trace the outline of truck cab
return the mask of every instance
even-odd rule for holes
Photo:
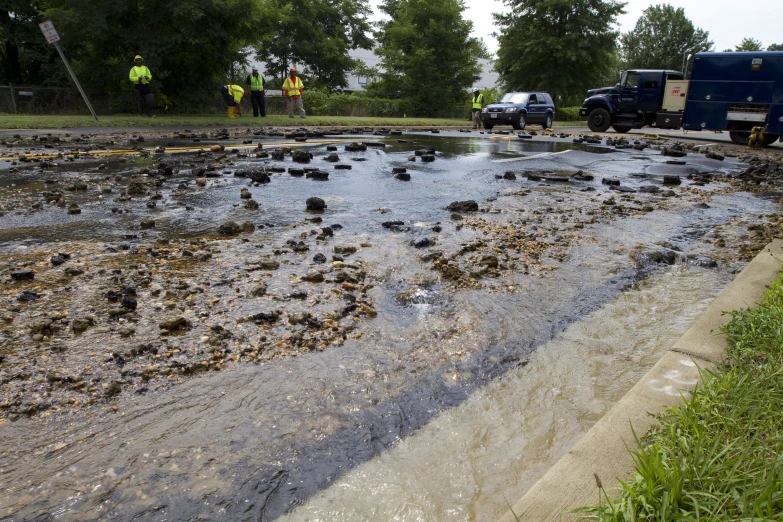
[[[619,132],[627,132],[633,128],[640,128],[650,125],[657,125],[659,112],[663,109],[667,83],[685,80],[681,72],[670,70],[629,70],[621,72],[618,84],[611,91],[589,96],[584,100],[580,115],[586,118],[590,129],[597,132],[604,132],[610,127]],[[678,128],[680,122],[676,122]]]

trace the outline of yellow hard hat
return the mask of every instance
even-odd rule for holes
[[[137,54],[134,58],[134,61],[138,60],[142,60],[143,62],[143,60],[142,56],[138,55]]]

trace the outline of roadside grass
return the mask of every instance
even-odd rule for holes
[[[659,424],[641,439],[637,439],[637,448],[631,450],[635,460],[636,476],[628,482],[620,481],[620,496],[604,493],[599,505],[575,510],[588,515],[587,519],[606,521],[783,521],[783,353],[783,273],[780,273],[757,307],[730,312],[733,319],[722,328],[729,342],[727,364],[714,373],[703,372],[704,382],[694,392],[691,400],[658,416]]]
[[[110,127],[147,127],[151,128],[176,126],[191,127],[207,127],[211,126],[230,127],[290,126],[297,127],[331,126],[352,127],[470,127],[471,122],[460,119],[416,118],[322,116],[308,116],[304,119],[296,118],[292,119],[284,115],[269,115],[265,118],[253,118],[251,114],[231,119],[224,115],[159,115],[153,118],[122,114],[102,116],[96,122],[91,116],[23,115],[0,114],[0,129],[54,129]],[[581,126],[582,122],[555,122],[555,126]]]

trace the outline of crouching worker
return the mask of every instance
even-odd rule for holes
[[[152,111],[154,98],[149,84],[151,80],[151,72],[143,63],[143,58],[139,55],[134,56],[134,66],[130,69],[129,78],[134,85],[135,91],[134,90],[137,112],[137,116],[141,116],[143,106],[148,117],[153,117]]]
[[[240,104],[242,97],[244,94],[244,89],[238,85],[223,85],[221,88],[221,93],[228,106],[227,114],[229,118],[233,118],[237,115],[241,115],[241,108]]]

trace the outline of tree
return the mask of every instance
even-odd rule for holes
[[[247,47],[260,39],[260,30],[271,26],[276,16],[269,4],[253,0],[180,0],[176,2],[164,2],[148,0],[48,0],[49,8],[43,14],[53,21],[61,36],[61,42],[80,80],[84,85],[110,92],[129,91],[133,88],[127,78],[134,54],[141,54],[153,75],[153,87],[159,99],[168,99],[170,104],[188,107],[197,107],[218,96],[217,89],[236,69],[235,64],[245,61]]]
[[[464,102],[467,98],[469,89],[480,76],[479,58],[486,50],[481,41],[470,36],[472,22],[463,19],[464,2],[460,0],[384,0],[379,9],[391,19],[378,22],[375,36],[379,45],[374,51],[380,58],[380,80],[367,86],[370,94],[386,97],[403,97],[407,102],[413,115],[430,116]]]
[[[783,44],[771,44],[767,49],[767,51],[783,51]]]
[[[367,35],[371,28],[367,18],[370,12],[367,0],[271,0],[278,15],[273,27],[269,27],[257,50],[257,58],[267,63],[267,70],[280,74],[281,78],[285,77],[291,65],[301,66],[311,82],[310,86],[320,86],[334,88],[347,86],[346,75],[355,67],[355,60],[350,58],[348,51],[359,48],[370,49],[373,43]]]
[[[752,38],[743,38],[740,44],[735,46],[735,51],[739,52],[746,51],[761,51],[763,48],[761,42]]]
[[[510,90],[545,90],[556,96],[559,103],[568,98],[581,100],[586,90],[601,85],[612,68],[618,33],[611,28],[626,5],[615,0],[504,0],[510,11],[505,14],[494,14],[496,22],[500,27],[498,56],[495,67],[503,84]]]
[[[712,50],[713,45],[708,32],[694,27],[691,21],[685,15],[683,8],[674,9],[671,5],[664,4],[648,7],[637,22],[633,30],[622,35],[620,39],[624,65],[628,68],[641,68],[681,70],[686,54]]]
[[[0,39],[3,43],[0,47],[0,83],[5,84],[9,83],[21,85],[57,85],[68,84],[70,80],[53,46],[47,43],[37,25],[43,20],[41,12],[46,6],[45,0],[31,2],[22,0],[7,0],[0,10]]]

